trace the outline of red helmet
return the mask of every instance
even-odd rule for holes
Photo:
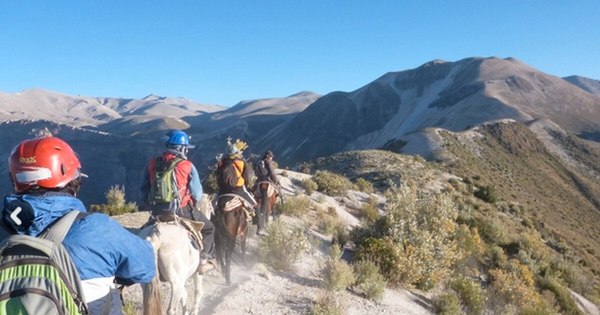
[[[46,137],[27,140],[23,141],[13,149],[9,158],[9,170],[13,183],[15,191],[19,193],[34,187],[53,188],[61,188],[82,175],[80,172],[81,165],[77,156],[70,146],[61,139],[54,137]]]

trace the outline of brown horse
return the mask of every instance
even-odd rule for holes
[[[272,182],[268,181],[261,181],[256,184],[253,193],[256,199],[260,206],[257,212],[257,234],[259,234],[266,226],[269,222],[270,217],[273,213],[273,209],[279,195],[276,186]]]
[[[248,227],[248,215],[243,202],[240,197],[234,194],[224,194],[217,197],[215,215],[212,220],[215,226],[216,233],[215,238],[215,249],[218,262],[228,285],[231,284],[231,258],[238,236],[240,240],[242,262],[245,263],[246,242]]]

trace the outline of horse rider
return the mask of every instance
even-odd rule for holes
[[[255,209],[258,205],[252,194],[249,190],[247,186],[250,182],[251,178],[251,170],[243,156],[243,151],[248,148],[247,143],[238,139],[232,143],[231,138],[227,138],[227,154],[218,161],[217,170],[218,197],[224,194],[234,194],[239,196],[245,201],[247,210],[254,214]]]
[[[2,213],[2,224],[4,229],[11,234],[21,234],[37,236],[63,216],[73,210],[81,211],[71,226],[63,241],[64,246],[69,254],[80,276],[84,298],[90,314],[122,314],[120,295],[115,284],[130,285],[137,283],[149,283],[155,275],[155,261],[153,248],[149,242],[131,233],[104,213],[87,213],[85,206],[76,196],[80,189],[83,177],[88,177],[81,172],[81,165],[77,155],[66,142],[56,137],[48,137],[24,140],[14,148],[9,156],[8,167],[15,193],[5,197]]]
[[[266,181],[273,184],[277,187],[279,187],[280,183],[278,178],[274,171],[273,162],[274,156],[273,151],[269,150],[264,153],[262,160],[259,163],[260,169],[264,164],[264,171],[255,171],[257,178],[256,183],[264,182]]]
[[[146,207],[151,210],[153,216],[158,217],[164,214],[173,214],[186,219],[205,223],[200,232],[202,236],[204,245],[201,254],[201,264],[200,271],[204,272],[216,267],[216,261],[214,257],[214,237],[215,231],[213,223],[198,209],[203,192],[198,172],[195,166],[187,157],[188,150],[196,147],[190,143],[190,136],[180,130],[170,130],[163,138],[166,149],[161,155],[149,161],[142,187],[142,195]],[[156,180],[155,176],[157,169],[173,162],[172,169],[177,191],[173,202],[154,202],[151,192]]]

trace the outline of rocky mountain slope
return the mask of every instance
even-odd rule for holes
[[[566,131],[590,139],[598,140],[597,134],[600,129],[600,97],[562,79],[539,71],[511,58],[468,58],[455,62],[433,61],[411,70],[389,73],[355,91],[330,93],[322,97],[275,132],[260,140],[259,147],[271,147],[280,153],[281,160],[290,163],[314,158],[346,150],[359,149],[388,148],[411,154],[416,153],[429,157],[432,151],[426,145],[423,149],[419,144],[428,127],[441,128],[452,131],[460,131],[487,122],[504,119],[512,119],[522,122],[545,118],[551,120]]]

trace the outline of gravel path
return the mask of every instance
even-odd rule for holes
[[[326,257],[323,248],[304,253],[299,262],[295,264],[293,272],[274,272],[258,261],[256,253],[258,241],[255,231],[255,226],[251,226],[248,241],[248,251],[246,259],[246,266],[242,266],[239,254],[233,256],[236,261],[232,269],[232,284],[228,287],[220,274],[208,275],[204,277],[204,293],[200,313],[221,315],[236,314],[307,314],[318,297],[325,293],[322,283],[321,270]],[[426,315],[433,314],[428,299],[421,294],[405,290],[386,289],[382,299],[376,302],[365,299],[348,290],[335,293],[336,300],[343,306],[346,314],[389,314]],[[148,220],[148,213],[139,212],[113,217],[119,222],[133,232]],[[141,285],[135,285],[124,289],[124,299],[135,306],[136,311],[141,315],[142,303]],[[295,185],[307,175],[288,171],[288,177],[280,177],[285,192],[291,196],[300,189]],[[335,206],[338,213],[347,214],[345,206],[326,199],[327,206]],[[163,301],[166,309],[171,290],[163,283]],[[282,217],[290,225],[307,224],[298,219]],[[356,220],[349,218],[349,225],[356,225]],[[192,284],[188,282],[188,291],[191,297]],[[324,243],[329,241],[322,236]],[[313,231],[316,236],[321,235]]]

